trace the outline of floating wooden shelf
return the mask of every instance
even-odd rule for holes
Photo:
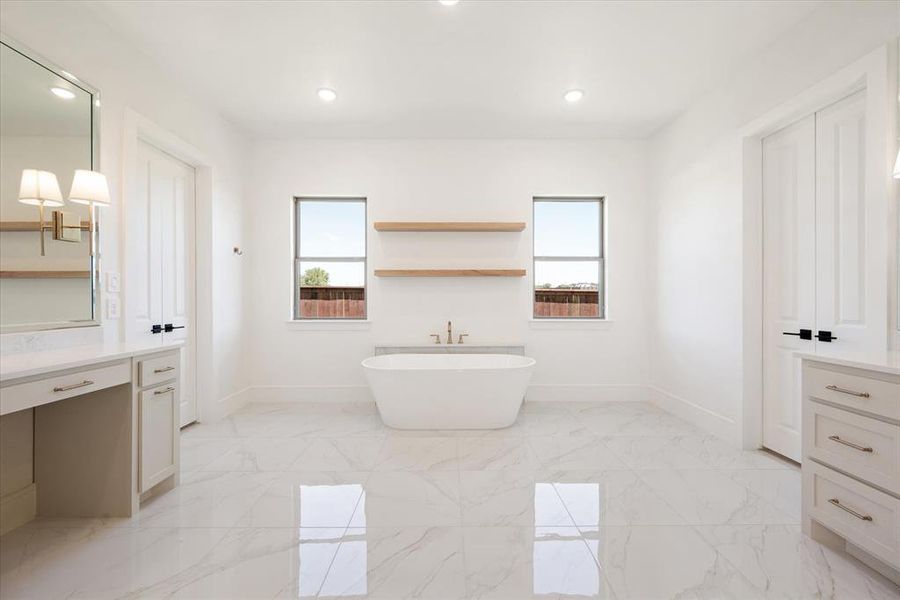
[[[526,225],[524,222],[405,222],[374,222],[375,230],[382,231],[409,232],[519,232],[524,230]]]
[[[525,269],[375,269],[375,275],[379,277],[524,277],[526,273]]]
[[[39,231],[39,221],[0,221],[0,232],[9,231],[20,232]],[[81,221],[81,229],[85,231],[90,231],[90,221]],[[45,229],[52,229],[52,222],[45,222]]]
[[[49,279],[72,278],[90,278],[90,271],[71,270],[51,271],[43,271],[35,270],[29,271],[25,270],[17,271],[0,271],[0,278],[17,279]]]

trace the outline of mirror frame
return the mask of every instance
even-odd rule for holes
[[[101,261],[100,230],[100,210],[95,209],[93,223],[89,235],[93,236],[94,255],[90,257],[91,300],[92,314],[90,319],[63,321],[54,321],[8,325],[0,325],[0,334],[41,331],[100,326],[101,287],[100,283],[101,273],[100,265]],[[91,170],[100,171],[100,93],[98,89],[35,52],[0,32],[0,43],[33,62],[38,66],[48,70],[89,94],[91,99]]]

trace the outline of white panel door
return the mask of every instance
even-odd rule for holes
[[[819,342],[817,351],[832,354],[842,354],[884,350],[886,346],[886,310],[879,281],[887,277],[884,271],[872,272],[871,266],[881,264],[875,258],[886,254],[884,248],[873,248],[880,244],[881,236],[870,234],[875,227],[885,227],[883,220],[874,223],[866,202],[865,172],[866,168],[865,146],[866,104],[865,92],[861,91],[816,113],[817,162],[816,166],[817,256],[817,331],[831,332],[837,339],[831,342]]]
[[[764,304],[763,357],[763,445],[796,461],[801,457],[801,414],[800,363],[793,353],[798,350],[814,350],[818,342],[798,336],[801,330],[814,330],[816,325],[815,152],[815,117],[811,115],[765,138],[762,143],[763,155]]]
[[[129,242],[128,302],[135,302],[134,308],[129,310],[129,340],[156,340],[160,343],[183,339],[185,346],[181,355],[180,422],[183,426],[197,419],[195,387],[196,352],[194,343],[195,279],[194,273],[195,255],[194,235],[195,193],[195,171],[192,167],[144,142],[138,141],[138,171],[139,183],[135,192],[134,212],[129,208],[128,238]],[[161,331],[153,334],[153,326],[158,326]],[[133,281],[135,286],[133,297],[130,289]]]

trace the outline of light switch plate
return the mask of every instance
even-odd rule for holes
[[[106,318],[111,320],[120,318],[120,300],[118,296],[107,296],[106,301]]]
[[[120,292],[120,274],[117,272],[107,272],[107,292],[116,293]]]

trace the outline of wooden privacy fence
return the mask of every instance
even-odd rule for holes
[[[365,287],[314,287],[300,286],[300,317],[305,318],[365,318]]]
[[[535,309],[534,316],[539,317],[599,317],[599,292],[595,290],[540,289],[535,289]]]
[[[300,317],[305,318],[365,318],[365,287],[324,287],[300,286]],[[538,289],[535,292],[535,303],[534,316],[539,317],[599,317],[599,292],[594,290]]]

